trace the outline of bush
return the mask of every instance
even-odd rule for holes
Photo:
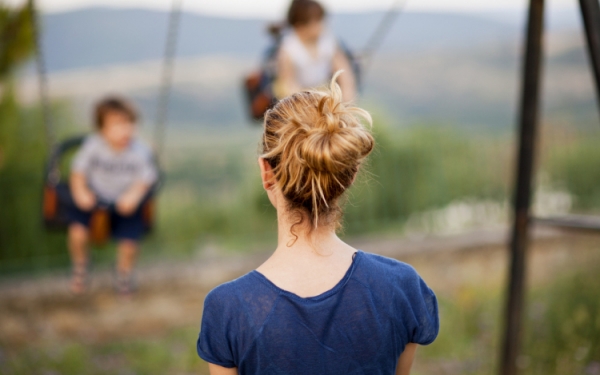
[[[600,149],[597,138],[583,135],[578,139],[567,146],[562,147],[552,154],[548,159],[548,166],[549,172],[555,184],[564,188],[574,195],[576,208],[583,211],[596,210],[600,209]]]
[[[590,266],[569,273],[543,289],[533,293],[533,302],[530,306],[527,322],[527,330],[525,350],[527,362],[531,364],[527,374],[535,375],[600,374],[600,279],[598,275],[600,268],[597,262],[592,262]]]

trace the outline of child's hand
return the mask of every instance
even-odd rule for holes
[[[73,197],[76,205],[83,211],[91,211],[96,205],[97,201],[95,196],[90,190],[86,189],[82,189],[74,192]]]
[[[96,198],[93,192],[87,187],[85,175],[76,172],[71,174],[70,181],[70,186],[74,202],[78,208],[84,211],[90,211],[96,206],[97,202]]]
[[[117,200],[116,205],[116,209],[118,213],[124,216],[130,216],[136,211],[147,192],[149,188],[148,184],[141,182],[139,182],[134,184]]]
[[[137,208],[140,202],[140,197],[136,196],[138,195],[127,192],[120,197],[116,203],[116,208],[118,213],[124,216],[129,216],[133,214]]]

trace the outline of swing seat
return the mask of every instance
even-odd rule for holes
[[[263,71],[256,71],[247,76],[244,81],[244,89],[249,110],[249,114],[251,119],[259,121],[262,120],[266,111],[274,106],[277,101],[271,90],[272,82]]]
[[[68,182],[61,178],[59,166],[62,159],[66,153],[81,146],[87,136],[78,136],[65,140],[54,149],[46,166],[42,205],[42,213],[44,225],[47,230],[60,231],[65,231],[69,224],[69,213],[75,206]],[[114,205],[110,205],[100,202],[92,212],[89,226],[90,234],[90,240],[97,245],[104,245],[110,237],[110,215],[115,209]],[[160,185],[160,179],[153,185],[141,204],[141,208],[144,225],[144,230],[147,235],[153,230],[155,219],[155,195]]]
[[[74,203],[70,191],[68,181],[62,181],[60,174],[60,162],[66,153],[80,147],[85,138],[85,134],[67,139],[59,144],[53,149],[50,157],[45,167],[45,171],[42,208],[44,225],[49,230],[65,230],[68,225],[68,214]]]
[[[68,225],[68,215],[70,208],[74,206],[69,187],[67,183],[62,182],[55,185],[45,183],[43,194],[43,217],[46,228],[52,230],[64,230]]]

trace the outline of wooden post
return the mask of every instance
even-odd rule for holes
[[[544,0],[530,0],[523,75],[519,127],[519,149],[514,200],[514,221],[510,246],[511,251],[509,280],[507,294],[505,316],[505,330],[501,350],[500,375],[517,375],[517,359],[520,351],[521,325],[525,287],[526,253],[528,238],[531,191],[536,141],[536,131],[538,120],[543,31]]]

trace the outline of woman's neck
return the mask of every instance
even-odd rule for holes
[[[278,249],[282,248],[293,249],[303,249],[318,253],[321,253],[321,248],[331,243],[341,241],[337,236],[333,227],[324,225],[313,228],[310,227],[310,221],[306,213],[302,213],[302,219],[299,224],[300,213],[281,212],[284,210],[278,210]]]
[[[356,250],[339,239],[333,227],[318,227],[310,231],[307,227],[310,220],[305,216],[302,224],[297,225],[293,228],[298,238],[291,232],[295,217],[286,213],[282,214],[278,213],[278,244],[277,248],[270,258],[256,270],[280,288],[304,297],[316,296],[334,287],[343,277],[352,263],[352,257]]]

